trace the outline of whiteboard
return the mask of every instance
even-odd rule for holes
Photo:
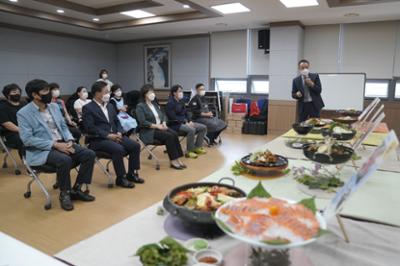
[[[331,110],[337,110],[351,108],[358,110],[363,110],[364,100],[364,93],[366,77],[365,73],[320,73],[319,76],[321,81],[322,87],[322,91],[321,95],[325,105],[324,109]]]

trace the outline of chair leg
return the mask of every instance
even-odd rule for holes
[[[95,161],[95,163],[99,166],[102,171],[106,176],[108,179],[108,188],[112,188],[114,185],[113,178],[112,176],[106,168],[100,161],[96,156]]]
[[[110,169],[109,171],[110,168],[110,164],[112,163],[112,160],[109,160],[106,165],[106,170],[109,174],[110,173]]]
[[[16,160],[8,148],[2,145],[4,150],[6,154],[4,155],[3,164],[2,168],[8,168],[7,160],[9,157],[14,167],[14,172],[16,175],[20,175],[21,173],[21,172],[17,164]]]
[[[154,146],[151,148],[149,148],[147,144],[143,149],[145,149],[149,154],[148,159],[150,160],[154,159],[155,163],[155,166],[156,170],[160,170],[160,163],[159,159],[153,152],[153,150],[158,146]]]
[[[45,210],[47,210],[51,209],[52,204],[51,201],[51,197],[49,193],[40,179],[37,173],[34,171],[26,164],[27,169],[30,174],[30,175],[32,178],[29,182],[27,186],[27,190],[24,194],[25,199],[26,198],[29,198],[31,195],[31,186],[34,181],[39,185],[39,187],[42,191],[46,198],[46,202],[44,206]]]

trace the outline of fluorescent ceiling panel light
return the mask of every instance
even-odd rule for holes
[[[237,13],[250,12],[250,9],[249,9],[240,3],[229,3],[231,4],[226,4],[220,5],[210,6],[214,9],[224,14],[230,14]]]
[[[183,8],[187,9],[191,7],[190,6],[186,4],[185,5],[184,3]]]
[[[19,1],[17,0],[9,0],[10,2],[14,2],[15,3]]]
[[[59,10],[58,8],[57,13],[62,14],[64,13],[64,10],[60,9]]]
[[[154,14],[141,10],[133,10],[129,11],[121,12],[121,14],[136,18],[140,18],[151,17],[155,16]]]
[[[317,0],[280,0],[280,2],[288,8],[303,7],[314,6],[318,6],[319,4]]]
[[[97,18],[93,18],[92,20],[96,22],[97,22],[101,19]]]

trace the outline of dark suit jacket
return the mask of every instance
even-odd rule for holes
[[[312,100],[313,105],[319,110],[320,110],[325,106],[321,96],[322,88],[320,79],[318,74],[316,73],[309,73],[309,78],[315,83],[314,87],[309,89]],[[303,83],[301,75],[300,75],[293,79],[292,92],[292,98],[298,100],[299,106],[299,112],[301,113],[303,109],[304,105],[304,90]],[[299,91],[300,91],[303,97],[299,97],[295,94]]]
[[[154,142],[154,131],[155,129],[150,128],[151,124],[156,124],[156,119],[153,113],[150,108],[146,103],[142,102],[136,106],[136,118],[140,128],[139,134],[142,141],[146,144],[150,144]],[[159,106],[154,102],[153,103],[161,121],[161,123],[163,122],[167,122],[166,116],[164,114],[161,110]]]
[[[168,125],[169,127],[177,132],[182,124],[184,124],[188,122],[190,122],[191,118],[189,113],[186,108],[185,103],[183,100],[177,101],[173,96],[169,96],[168,102],[166,106],[166,112],[168,119]]]
[[[118,119],[117,114],[115,108],[111,104],[107,104],[108,115],[109,117],[109,122],[100,107],[94,100],[87,104],[83,108],[83,113],[82,117],[84,126],[87,134],[90,136],[88,141],[97,140],[102,140],[107,139],[107,136],[111,133],[116,133],[120,132],[122,135],[123,131]]]

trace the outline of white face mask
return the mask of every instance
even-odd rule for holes
[[[58,90],[54,90],[52,91],[52,95],[54,98],[58,98],[60,95],[60,91]]]
[[[309,72],[309,69],[305,68],[306,69],[303,69],[300,71],[301,75],[306,76],[308,76]]]
[[[200,92],[199,90],[199,95],[201,96],[205,96],[205,92],[206,94],[205,90],[201,90]]]
[[[81,99],[86,100],[88,97],[88,92],[82,92],[81,97]]]
[[[177,98],[181,100],[181,98],[182,100],[184,96],[183,92],[178,92]]]
[[[155,95],[152,91],[152,93],[147,94],[147,99],[150,101],[154,101],[155,97]]]
[[[102,77],[105,81],[108,77],[108,74],[102,74]]]
[[[121,97],[122,96],[122,92],[123,91],[119,90],[114,93],[116,95],[114,96]]]
[[[109,102],[110,98],[110,94],[108,93],[104,95],[103,94],[102,101],[105,103]]]

